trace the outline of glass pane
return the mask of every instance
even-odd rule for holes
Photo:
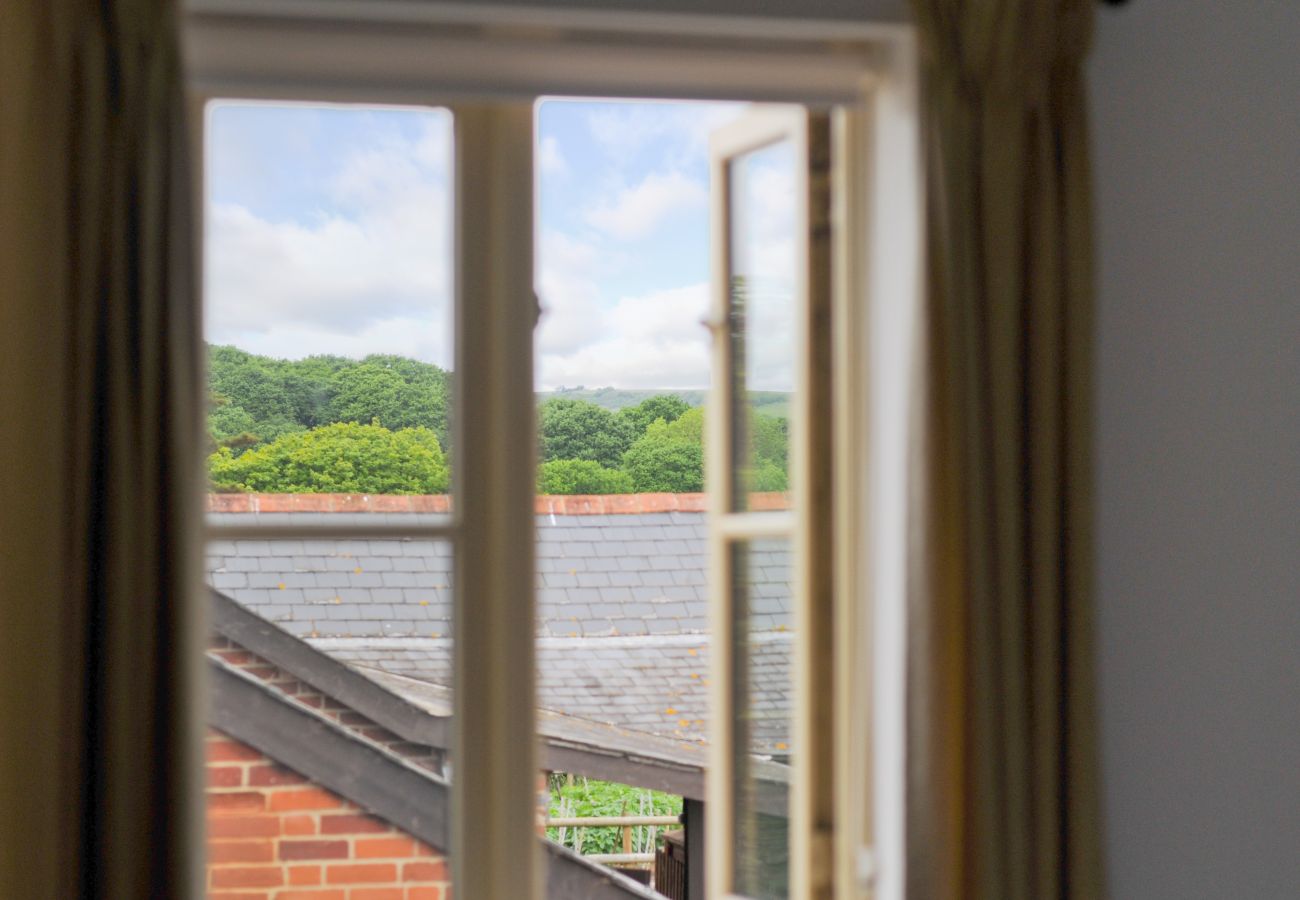
[[[209,476],[215,493],[445,496],[450,482],[453,321],[451,239],[452,118],[448,110],[234,102],[210,103],[207,120],[205,238],[205,333],[209,358]],[[388,511],[436,511],[437,503],[384,502]]]
[[[331,536],[308,540],[213,540],[206,547],[213,699],[208,743],[209,889],[255,889],[260,895],[347,881],[377,895],[443,895],[450,890],[450,723],[452,712],[452,552],[446,541],[365,537],[370,525],[447,524],[450,504],[452,360],[452,119],[448,110],[219,101],[209,105],[205,138],[205,332],[209,363],[209,525],[329,528]],[[308,728],[320,744],[306,748],[265,737]],[[414,817],[387,804],[396,784],[410,788]],[[368,759],[366,771],[350,771],[341,761]],[[427,776],[412,789],[409,762]]]
[[[741,104],[556,99],[537,104],[538,291],[543,313],[536,335],[538,403],[537,602],[538,730],[545,763],[547,838],[672,897],[685,895],[685,848],[702,842],[709,658],[703,428],[710,378],[707,317],[710,246],[708,132],[743,113]],[[619,816],[631,824],[609,828],[590,821]]]
[[[795,375],[797,246],[795,222],[794,148],[787,140],[738,157],[729,164],[730,226],[730,292],[729,329],[732,356],[733,438],[731,451],[734,510],[784,509],[787,504],[788,480],[789,408]]]
[[[732,655],[733,706],[734,884],[736,893],[759,900],[787,897],[789,884],[789,810],[790,764],[792,752],[793,650],[790,551],[787,539],[742,541],[732,545],[733,584],[732,591],[734,625]]]
[[[261,889],[343,878],[347,867],[366,864],[368,887],[403,895],[449,889],[452,606],[451,546],[445,542],[393,540],[214,540],[206,548],[210,632],[205,653],[216,669],[207,680],[213,693],[209,716],[206,804],[208,814],[207,883],[212,888],[256,884]],[[369,814],[393,793],[392,785],[410,786],[410,765],[426,774],[417,796],[419,819]],[[259,751],[267,732],[286,734],[308,727],[322,739],[309,750],[291,742],[273,741],[278,750]],[[366,772],[320,766],[320,761],[355,759],[368,748]],[[417,713],[394,717],[393,708],[409,704]],[[320,520],[322,513],[297,513],[304,520]],[[321,718],[338,727],[331,741],[328,727]]]

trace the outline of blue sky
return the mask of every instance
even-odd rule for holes
[[[208,148],[207,282],[208,339],[269,355],[296,358],[317,353],[403,353],[447,366],[451,363],[450,114],[440,110],[238,104],[221,104],[210,109]],[[544,311],[537,342],[538,386],[691,388],[707,386],[707,342],[703,327],[709,273],[708,134],[742,112],[737,105],[553,101],[538,106],[538,280]],[[754,197],[768,211],[787,209],[789,180],[757,178]],[[764,252],[781,241],[758,210],[756,258],[783,259],[781,251]]]

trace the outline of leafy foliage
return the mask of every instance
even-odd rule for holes
[[[608,468],[618,467],[624,453],[632,443],[636,436],[631,424],[619,415],[588,402],[563,399],[550,399],[542,403],[539,408],[538,427],[543,462],[558,460],[592,460]]]
[[[421,427],[432,430],[445,442],[447,427],[447,385],[444,373],[432,366],[396,357],[377,357],[371,356],[359,365],[342,369],[333,376],[331,384],[332,394],[327,407],[329,420],[335,422],[377,423],[392,430]]]
[[[297,421],[294,406],[284,382],[284,362],[254,355],[233,347],[210,347],[209,352],[209,387],[214,394],[227,400],[231,406],[243,409],[258,424],[275,423],[282,431]]]
[[[652,396],[634,406],[621,409],[619,415],[629,423],[634,433],[638,435],[644,434],[650,424],[659,419],[671,423],[692,407],[678,395],[668,394]]]
[[[259,356],[228,346],[209,346],[210,432],[216,444],[240,434],[253,437],[252,446],[268,443],[286,433],[338,422],[379,423],[393,430],[421,426],[435,431],[442,447],[447,447],[447,413],[450,381],[446,372],[434,365],[398,356],[372,355],[360,361],[337,356],[316,356],[294,361]]]
[[[610,410],[619,411],[638,404],[648,398],[662,394],[661,390],[631,389],[618,389],[610,387],[591,388],[581,387],[561,387],[546,394],[544,398],[562,398],[589,401]],[[787,417],[790,397],[789,392],[769,391],[747,391],[748,406],[757,414],[774,417]],[[707,390],[678,390],[672,392],[690,406],[703,405],[707,400]]]
[[[555,817],[583,817],[633,815],[681,815],[682,799],[675,795],[580,777],[570,783],[565,775],[553,775],[550,779],[550,816]],[[611,853],[622,852],[621,828],[547,828],[548,837],[584,854]],[[637,847],[646,847],[650,842],[650,827],[638,827],[633,830]]]
[[[445,492],[448,486],[448,470],[436,436],[429,428],[415,428],[392,431],[377,425],[338,423],[290,434],[236,456],[229,447],[220,447],[208,460],[214,490],[239,492],[324,493],[436,494]]]
[[[312,490],[424,493],[429,485],[446,484],[452,375],[436,366],[396,355],[372,355],[360,360],[325,355],[296,360],[271,359],[228,346],[210,346],[208,437],[211,473],[215,489],[284,492]],[[701,392],[666,393],[578,388],[558,392],[539,403],[539,490],[548,493],[686,492],[703,490],[704,437]],[[769,413],[786,408],[787,394],[751,392],[746,482],[753,491],[784,490],[787,485],[787,427],[785,419]],[[436,478],[423,456],[400,460],[394,437],[412,429],[432,434],[442,475]],[[344,453],[339,423],[370,429],[352,433]],[[395,476],[408,462],[413,480],[404,482]],[[289,447],[303,461],[290,464]],[[330,451],[343,454],[327,460]]]
[[[609,494],[630,493],[633,488],[632,478],[624,471],[606,468],[591,460],[553,460],[540,464],[538,471],[538,492],[542,494]]]
[[[628,450],[623,459],[624,468],[632,478],[633,487],[636,492],[697,492],[703,490],[703,469],[702,408],[694,408],[670,423],[660,418],[650,424],[646,431]]]
[[[742,483],[749,491],[783,491],[788,489],[788,429],[786,420],[759,415],[750,415],[748,422],[748,441],[750,461],[743,474]]]

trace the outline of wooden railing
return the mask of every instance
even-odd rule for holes
[[[681,826],[680,816],[669,815],[653,816],[644,816],[551,817],[546,819],[545,826],[549,828],[582,828],[613,827],[621,829],[623,853],[583,854],[588,860],[609,865],[628,865],[647,866],[654,863],[655,852],[632,853],[633,839],[632,828],[649,826],[653,829],[670,826]]]

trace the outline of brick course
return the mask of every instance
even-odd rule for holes
[[[450,876],[445,855],[348,802],[214,728],[206,740],[209,787],[207,791],[208,843],[207,884],[209,900],[451,900]]]

